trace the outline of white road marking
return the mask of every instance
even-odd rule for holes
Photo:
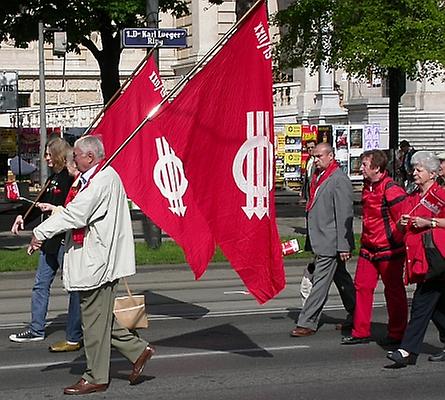
[[[293,346],[279,346],[275,347],[235,349],[231,349],[227,351],[209,351],[185,353],[163,354],[156,354],[152,357],[157,360],[168,359],[189,358],[198,357],[220,355],[232,355],[235,353],[249,353],[272,352],[306,349],[310,349],[310,346],[304,345],[297,345]],[[4,370],[9,371],[14,370],[27,369],[44,368],[58,366],[65,366],[67,367],[75,365],[85,365],[85,361],[72,361],[67,360],[63,361],[38,363],[30,363],[7,365],[0,366],[0,371]],[[123,357],[116,357],[111,359],[112,362],[116,362],[127,361],[127,359]]]
[[[149,315],[150,320],[154,321],[165,320],[176,320],[190,318],[221,318],[235,316],[252,315],[281,314],[293,312],[297,312],[301,309],[293,307],[278,307],[276,308],[261,308],[249,309],[233,310],[229,311],[225,310],[221,311],[210,311],[207,313],[193,313],[173,315],[167,315],[155,314]],[[0,323],[0,329],[6,329],[26,327],[30,324],[23,322],[23,323],[14,322],[12,323]],[[342,304],[335,304],[333,305],[325,305],[323,310],[345,310]],[[47,325],[58,326],[66,325],[66,320],[56,320]],[[375,302],[373,305],[374,308],[386,307],[386,302]]]

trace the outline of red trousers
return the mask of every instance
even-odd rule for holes
[[[408,308],[406,292],[403,281],[403,276],[404,258],[380,261],[371,261],[363,257],[359,257],[355,277],[354,283],[356,290],[356,305],[354,313],[354,321],[353,325],[352,336],[361,338],[371,336],[371,325],[373,298],[375,289],[380,275],[384,286],[384,293],[386,301],[388,313],[388,336],[394,339],[401,340],[407,325],[408,312]]]

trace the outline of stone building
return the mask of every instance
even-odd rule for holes
[[[304,68],[293,70],[291,79],[274,85],[275,125],[300,122],[317,123],[379,123],[383,133],[388,133],[388,98],[385,83],[377,77],[364,81],[350,79],[341,71],[331,72],[321,67],[318,74],[312,75]],[[65,60],[52,54],[52,48],[45,44],[45,77],[47,116],[47,126],[60,127],[64,130],[86,127],[102,107],[97,61],[88,50],[83,48],[80,55],[68,53]],[[176,19],[166,13],[160,16],[160,27],[186,28],[188,34],[187,47],[183,49],[160,49],[159,68],[167,88],[171,88],[217,41],[235,22],[235,1],[225,1],[219,6],[213,5],[204,0],[190,0],[190,15]],[[433,82],[406,82],[407,89],[401,100],[400,109],[400,137],[410,140],[416,147],[442,151],[445,147],[445,114],[442,103],[445,97],[445,86],[440,78]],[[38,43],[33,41],[27,49],[16,49],[9,43],[2,43],[0,50],[0,69],[17,71],[19,78],[20,104],[20,119],[24,127],[39,127],[39,98]],[[126,79],[144,56],[145,49],[123,49],[120,67],[122,81]],[[0,114],[0,127],[16,126],[16,114]],[[278,5],[277,0],[268,2],[270,13],[276,12]],[[93,40],[100,41],[99,36],[93,36]],[[273,34],[277,33],[276,28],[272,28]]]

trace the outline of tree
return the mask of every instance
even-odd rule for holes
[[[38,21],[41,20],[52,28],[60,29],[67,32],[68,50],[80,52],[79,46],[82,45],[92,52],[98,63],[100,69],[102,96],[106,103],[120,86],[119,75],[119,66],[121,51],[120,30],[127,27],[146,27],[146,0],[31,0],[27,1],[9,0],[2,7],[0,11],[0,40],[13,39],[16,47],[27,47],[29,42],[38,39]],[[159,0],[159,9],[163,12],[170,12],[175,16],[180,16],[188,13],[188,7],[185,0]],[[100,32],[101,48],[97,46],[91,37],[93,32]],[[48,31],[45,36],[45,41],[52,42],[52,32]]]
[[[402,93],[399,85],[405,75],[412,80],[432,79],[442,74],[445,63],[445,6],[443,0],[296,0],[287,9],[279,11],[273,21],[281,27],[283,34],[277,49],[279,63],[284,67],[308,66],[313,72],[323,63],[332,69],[343,69],[352,76],[365,77],[371,72],[379,74],[388,79],[390,103],[390,146],[397,149],[398,141],[398,104]]]

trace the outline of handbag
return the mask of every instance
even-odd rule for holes
[[[429,230],[422,235],[422,239],[425,251],[425,255],[428,262],[428,270],[425,277],[426,280],[438,279],[445,278],[445,259],[437,247],[433,235],[432,230]]]
[[[115,298],[113,313],[116,319],[121,326],[131,330],[138,328],[148,328],[148,318],[145,309],[145,295],[133,295],[131,292],[128,284],[126,278],[123,278],[128,295]]]

